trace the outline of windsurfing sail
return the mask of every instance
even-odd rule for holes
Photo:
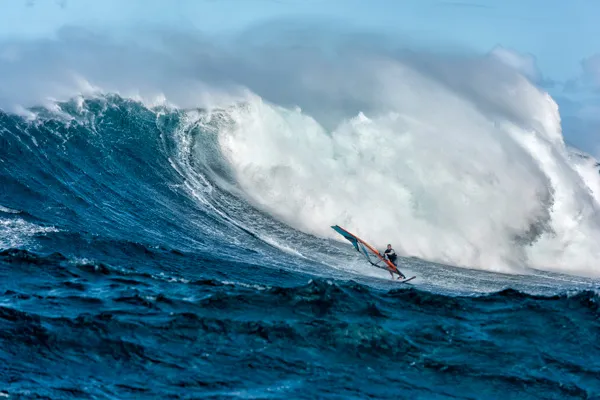
[[[363,255],[370,264],[376,267],[388,270],[388,271],[402,275],[395,265],[390,261],[385,258],[373,247],[355,235],[337,225],[330,227],[333,229],[349,241],[350,241],[357,251]]]

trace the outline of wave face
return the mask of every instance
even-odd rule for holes
[[[599,393],[596,335],[598,329],[597,248],[600,189],[596,159],[564,147],[556,103],[514,71],[487,57],[450,57],[339,46],[337,56],[310,47],[259,45],[261,35],[246,34],[234,51],[183,35],[146,36],[149,48],[131,46],[80,30],[64,30],[53,41],[0,43],[0,72],[10,84],[0,89],[0,342],[0,396],[14,398],[290,397],[496,397],[499,392],[517,398],[589,398]],[[385,271],[366,267],[358,254],[331,231],[331,224],[340,224],[381,248],[390,241],[401,254],[400,268],[407,276],[418,275],[411,286],[391,282]]]

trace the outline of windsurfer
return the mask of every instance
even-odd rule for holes
[[[390,262],[392,262],[393,265],[397,267],[397,263],[396,262],[397,256],[391,245],[392,244],[388,244],[384,254]]]
[[[397,255],[390,244],[388,244],[386,249],[384,253],[384,257],[388,259],[396,268],[399,275],[399,278],[405,279],[405,276],[401,273],[399,269],[397,269]],[[392,276],[393,279],[393,275],[390,270],[390,272]]]

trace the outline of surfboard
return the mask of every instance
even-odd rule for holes
[[[415,278],[416,278],[416,276],[412,276],[412,277],[401,281],[398,283],[406,283],[410,281]]]
[[[403,275],[394,264],[382,255],[373,247],[357,236],[351,233],[338,225],[335,225],[330,227],[332,228],[350,242],[359,253],[364,256],[371,265],[388,271],[393,274],[397,274],[399,279]],[[407,282],[415,278],[416,276],[400,281],[401,284]]]

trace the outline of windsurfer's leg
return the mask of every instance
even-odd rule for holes
[[[394,259],[392,262],[396,268],[398,275],[399,273],[399,278],[397,279],[403,278],[401,279],[405,279],[406,278],[404,274],[398,269],[398,266],[397,259]]]

